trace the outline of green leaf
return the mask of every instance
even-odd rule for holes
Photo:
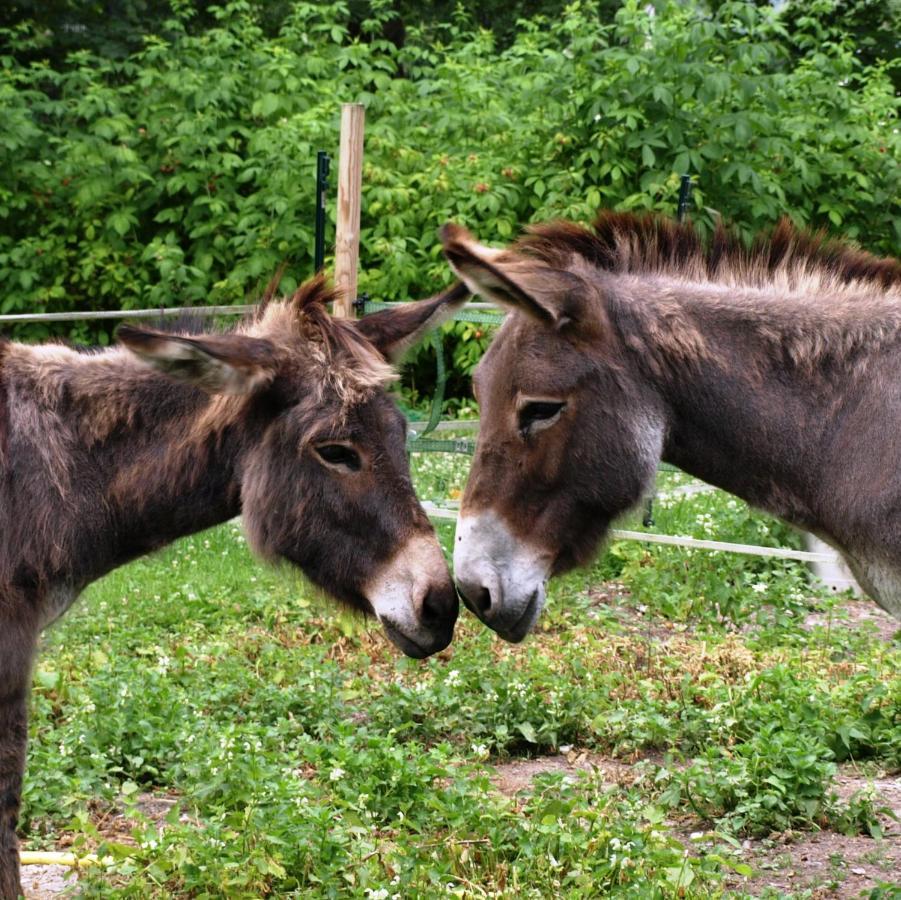
[[[267,118],[279,110],[281,103],[281,99],[277,94],[271,93],[266,93],[252,104],[252,114],[257,117]]]

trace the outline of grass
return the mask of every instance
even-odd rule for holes
[[[238,526],[228,523],[124,568],[91,587],[66,619],[47,633],[35,678],[23,828],[26,846],[93,848],[115,862],[79,882],[86,896],[111,897],[560,897],[742,897],[743,839],[778,832],[822,828],[879,835],[878,801],[865,795],[841,803],[830,786],[837,764],[854,759],[888,771],[901,767],[901,649],[867,628],[842,628],[836,598],[817,593],[798,563],[617,542],[591,568],[555,581],[539,630],[521,647],[506,645],[464,613],[451,649],[423,663],[402,658],[369,624],[332,608],[292,575],[263,568],[250,557]],[[664,498],[655,507],[657,530],[752,543],[797,544],[795,534],[717,492]],[[634,763],[615,784],[599,773],[543,775],[526,792],[509,797],[491,781],[497,764],[573,748]],[[421,456],[412,465],[422,497],[454,497],[463,486],[467,459]],[[165,823],[141,817],[136,800],[149,791],[179,798]],[[119,807],[131,811],[132,832],[112,835],[101,824]],[[666,473],[660,487],[670,493],[684,477]],[[828,626],[803,627],[811,610]],[[453,526],[438,527],[447,548]],[[705,843],[687,839],[692,831],[704,831]]]

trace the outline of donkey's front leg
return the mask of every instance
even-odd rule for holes
[[[27,698],[37,629],[21,621],[10,620],[8,612],[2,609],[4,597],[0,596],[0,900],[15,900],[21,895],[18,845],[16,833],[20,806],[22,782],[25,764],[27,729]]]

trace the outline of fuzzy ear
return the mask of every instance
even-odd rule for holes
[[[574,317],[573,298],[582,283],[581,279],[572,273],[552,268],[542,261],[507,250],[499,250],[480,245],[464,227],[448,222],[439,232],[445,256],[454,271],[472,292],[493,301],[516,308],[547,324],[559,327]]]
[[[458,283],[435,297],[425,300],[408,303],[365,316],[355,322],[358,331],[366,337],[388,361],[395,363],[429,331],[435,328],[448,318],[468,300],[470,293],[466,286]]]
[[[201,338],[184,337],[122,325],[117,331],[117,339],[139,358],[173,379],[193,385],[211,394],[248,394],[267,383],[274,377],[276,370],[275,350],[271,343],[265,340],[241,335],[206,336]]]

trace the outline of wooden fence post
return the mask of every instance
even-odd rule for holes
[[[359,252],[363,148],[365,109],[363,105],[358,103],[342,104],[340,137],[336,232],[335,269],[335,284],[341,296],[334,304],[333,315],[348,317],[353,315],[353,303],[357,295],[357,276]]]

